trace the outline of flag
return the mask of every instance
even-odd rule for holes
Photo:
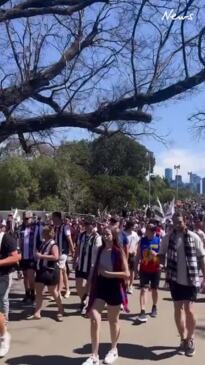
[[[154,216],[154,217],[156,220],[162,222],[160,223],[164,223],[165,220],[163,208],[161,203],[158,197],[157,198],[158,207],[157,205],[153,206]]]
[[[159,206],[160,210],[160,211],[163,215],[164,217],[164,211],[161,203],[157,195],[157,202]]]
[[[13,215],[13,218],[16,219],[18,213],[18,209],[15,209],[15,211]]]
[[[165,216],[166,221],[168,219],[172,219],[173,216],[175,212],[175,199],[174,197],[172,201],[171,201],[167,211],[165,215]]]

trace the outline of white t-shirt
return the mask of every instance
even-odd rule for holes
[[[71,230],[69,225],[64,225],[64,232],[66,237],[71,236]]]
[[[196,229],[195,232],[200,238],[202,241],[205,248],[205,233],[200,229]]]
[[[181,285],[189,285],[188,282],[187,268],[186,261],[185,249],[184,244],[183,233],[177,233],[176,239],[177,259],[177,283]],[[203,244],[199,236],[195,233],[191,231],[188,231],[189,235],[192,237],[195,244],[196,250],[196,254],[198,258],[205,256],[205,250],[203,246]],[[160,251],[159,254],[162,255],[166,255],[168,248],[170,235],[169,234],[162,238],[160,247]]]
[[[136,254],[139,241],[140,241],[140,239],[138,235],[135,231],[133,231],[130,233],[125,232],[128,239],[128,252],[131,254]]]

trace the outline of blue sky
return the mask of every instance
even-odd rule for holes
[[[186,182],[189,180],[188,171],[198,174],[202,177],[205,177],[205,160],[204,151],[205,139],[198,140],[191,129],[191,122],[187,120],[190,116],[199,110],[203,110],[205,92],[202,86],[193,92],[180,95],[180,100],[172,99],[160,105],[155,105],[152,111],[153,121],[151,126],[154,127],[158,135],[166,136],[166,146],[159,142],[151,138],[145,137],[141,138],[139,142],[143,143],[147,148],[154,152],[156,164],[154,173],[163,176],[165,167],[174,168],[172,167],[176,164],[181,166],[180,173],[183,177],[183,181]],[[90,136],[86,131],[75,129],[70,130],[65,137],[70,140],[74,139],[89,138]],[[193,34],[195,34],[195,22],[192,22],[188,21],[186,24],[186,37],[189,37]],[[180,64],[182,61],[180,54],[179,57],[174,60],[175,64],[173,70],[175,70],[173,75],[177,74],[176,80],[173,77],[173,83],[180,77],[177,73],[178,67],[180,70]],[[178,1],[170,0],[170,6],[173,6],[173,10],[177,8]],[[167,28],[167,24],[164,20],[163,22],[157,18],[161,27]],[[194,64],[194,71],[190,68],[194,73],[198,70],[198,65]],[[146,31],[143,27],[143,32],[152,30],[149,23]],[[202,0],[196,1],[197,5],[202,6],[203,2]],[[180,23],[176,20],[176,27],[180,27]],[[164,2],[161,0],[160,4]]]
[[[196,138],[192,129],[192,124],[188,119],[191,115],[199,110],[203,110],[204,100],[204,92],[199,93],[201,94],[189,95],[183,100],[175,101],[170,101],[164,106],[159,107],[155,109],[153,119],[157,119],[154,123],[158,133],[164,135],[168,134],[166,147],[158,142],[151,140],[147,142],[144,137],[143,141],[147,147],[155,153],[156,163],[155,172],[163,176],[165,167],[173,168],[174,164],[180,164],[181,168],[180,173],[183,177],[184,182],[188,181],[188,170],[198,174],[203,178],[205,175],[205,140]]]
[[[153,126],[158,134],[166,136],[166,145],[163,144],[151,138],[143,137],[138,141],[142,143],[154,153],[156,160],[156,164],[154,173],[163,176],[165,167],[173,168],[174,164],[180,164],[181,168],[180,173],[183,177],[184,182],[188,182],[188,170],[198,174],[202,177],[205,177],[205,140],[196,138],[191,128],[192,124],[188,119],[192,114],[199,110],[203,110],[205,94],[203,91],[194,95],[186,95],[185,99],[177,101],[175,100],[171,100],[162,105],[156,106],[153,111]],[[80,129],[71,129],[63,136],[70,140],[75,139],[90,138],[90,134]]]
[[[173,168],[174,164],[180,164],[181,168],[180,173],[183,177],[184,182],[188,181],[188,170],[198,174],[202,177],[205,177],[205,162],[204,149],[205,140],[197,140],[194,136],[190,129],[191,125],[187,118],[199,109],[203,110],[205,92],[202,85],[199,92],[184,94],[181,96],[181,100],[171,100],[161,105],[155,105],[152,111],[153,120],[152,125],[158,134],[163,136],[167,135],[166,140],[166,146],[150,138],[144,137],[138,141],[142,143],[154,153],[156,161],[155,174],[159,174],[163,176],[165,167]],[[65,133],[61,131],[58,135],[57,139],[58,141],[63,138],[69,140],[86,138],[90,138],[90,134],[80,129],[72,129]],[[108,92],[110,87],[110,93],[113,94],[112,83],[117,83],[118,75],[115,68],[112,73],[107,75],[106,84],[107,87],[105,93],[109,96]],[[49,53],[49,62],[53,62],[60,57],[54,46],[49,51],[47,47],[47,54]],[[193,32],[195,33],[195,23],[188,22],[186,28],[187,32],[186,35],[190,37]],[[129,73],[129,67],[126,73],[124,68],[123,71],[125,79],[121,79],[122,89],[125,83],[129,83],[128,77]],[[146,31],[143,26],[140,30],[141,33],[149,35],[149,31],[152,32],[153,28],[150,28],[149,22]],[[167,28],[167,23],[159,18],[157,19],[163,30]],[[82,107],[90,106],[90,99],[86,99],[86,102],[82,101]],[[170,4],[175,10],[178,1],[170,0]],[[204,0],[196,0],[197,4],[204,4]],[[146,72],[143,68],[145,64],[141,64],[140,72]],[[47,65],[48,57],[42,57]],[[16,26],[19,31],[21,30],[17,21]],[[181,62],[181,58],[175,60],[175,62]],[[95,101],[93,101],[93,105],[98,97],[98,93]],[[158,2],[163,4],[163,0]],[[46,27],[42,32],[46,32]],[[136,58],[137,63],[140,58]],[[175,65],[174,70],[178,67]],[[176,22],[176,26],[180,24]],[[111,22],[114,22],[112,17]],[[202,14],[204,21],[204,14]],[[64,44],[61,45],[63,49]],[[96,10],[95,7],[94,16]],[[99,51],[98,56],[99,59]]]

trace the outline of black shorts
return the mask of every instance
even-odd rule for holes
[[[76,269],[75,276],[76,278],[80,278],[88,280],[89,274],[89,273],[84,272],[77,270]]]
[[[33,260],[29,259],[23,260],[25,259],[21,260],[20,265],[20,269],[23,271],[27,271],[25,270],[31,269],[35,270],[36,266],[36,262]]]
[[[140,272],[140,288],[146,288],[151,287],[151,289],[158,289],[160,281],[160,272],[148,273],[150,272]]]
[[[129,254],[128,261],[129,270],[134,271],[135,269],[135,258],[136,258],[135,254]]]
[[[38,270],[36,271],[36,275],[35,282],[37,283],[41,283],[47,286],[55,286],[59,283],[60,277],[60,270],[58,269],[45,269],[43,270]]]
[[[121,305],[123,303],[119,279],[113,278],[109,279],[101,276],[99,276],[97,280],[96,294],[96,298],[105,301],[108,305],[115,306]]]
[[[174,301],[186,301],[195,302],[197,298],[197,288],[193,286],[185,286],[173,281],[169,281],[170,290],[172,299]]]

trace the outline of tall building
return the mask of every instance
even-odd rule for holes
[[[173,179],[173,170],[170,168],[166,168],[165,171],[165,178],[169,184],[170,182],[171,184],[171,182]]]
[[[177,183],[179,187],[183,186],[182,176],[180,175],[176,175],[175,180],[177,186]]]
[[[202,181],[202,194],[205,195],[205,178],[203,178]]]
[[[192,176],[190,176],[190,182],[192,187],[192,191],[196,192],[200,194],[201,192],[201,177],[196,174],[192,174]]]

